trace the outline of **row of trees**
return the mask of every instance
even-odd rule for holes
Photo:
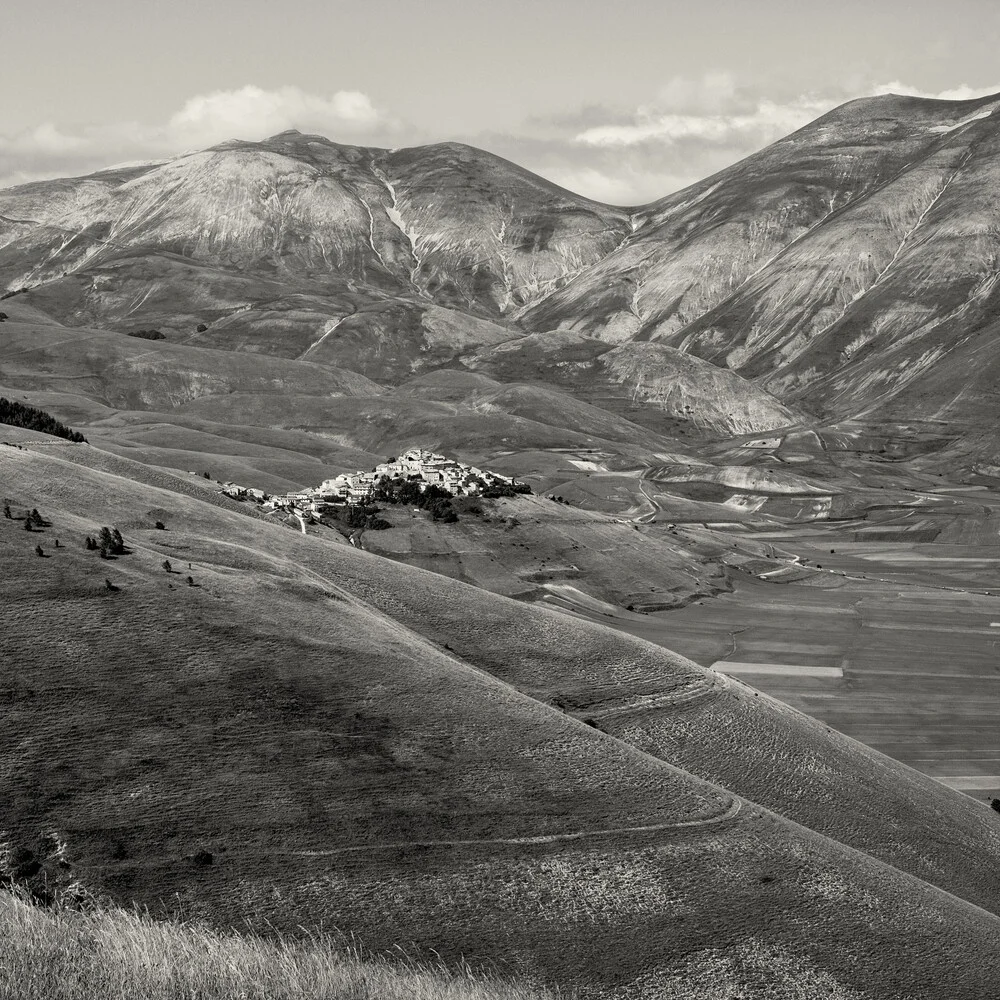
[[[38,431],[79,443],[87,441],[83,435],[67,427],[50,414],[42,410],[0,397],[0,423]]]
[[[143,329],[127,333],[127,336],[135,338],[150,340],[161,340],[165,339],[165,335],[161,332],[157,330],[147,330]]]

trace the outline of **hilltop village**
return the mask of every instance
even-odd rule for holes
[[[433,487],[445,496],[498,496],[531,492],[527,485],[497,473],[484,470],[427,450],[411,449],[398,456],[378,465],[372,470],[343,474],[324,481],[316,487],[274,496],[233,483],[224,484],[223,493],[236,499],[257,501],[265,510],[283,509],[313,514],[326,504],[363,505],[374,498],[379,491],[393,484],[412,483],[422,493]]]

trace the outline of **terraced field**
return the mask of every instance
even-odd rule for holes
[[[1000,793],[1000,491],[962,487],[923,496],[926,508],[885,510],[863,522],[820,523],[776,530],[705,529],[687,526],[685,537],[710,536],[719,544],[762,547],[771,556],[730,571],[733,592],[675,610],[643,616],[618,614],[613,624],[743,680],[876,749],[984,802]]]

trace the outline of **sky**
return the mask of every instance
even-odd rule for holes
[[[37,0],[6,6],[0,38],[0,186],[85,173],[119,163],[162,159],[232,138],[257,139],[294,127],[347,143],[392,147],[455,139],[489,149],[588,197],[619,204],[640,204],[678,190],[753,152],[849,99],[890,92],[959,99],[1000,92],[1000,4],[993,0],[683,0],[632,0],[627,5],[583,0]]]

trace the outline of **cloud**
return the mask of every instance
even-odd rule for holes
[[[870,92],[874,95],[883,95],[892,94],[950,101],[965,101],[1000,94],[1000,83],[984,88],[973,88],[964,83],[958,87],[934,93],[924,91],[896,80],[889,83],[876,85]]]
[[[387,118],[375,108],[366,94],[358,91],[339,91],[328,97],[316,96],[291,85],[270,91],[249,85],[237,90],[220,91],[191,98],[169,121],[162,133],[172,142],[184,141],[202,145],[234,137],[257,139],[294,127],[306,132],[316,132],[336,137],[345,133],[366,133],[389,124]]]
[[[819,93],[760,93],[724,70],[711,70],[697,77],[672,77],[639,105],[629,108],[591,105],[525,121],[517,132],[443,136],[418,132],[379,107],[363,92],[347,89],[320,96],[290,85],[269,90],[252,85],[193,96],[163,123],[149,127],[127,122],[72,129],[50,122],[14,136],[0,136],[0,185],[95,171],[114,163],[158,160],[233,138],[256,140],[292,127],[336,140],[376,146],[395,146],[453,138],[489,149],[573,191],[596,200],[624,205],[637,205],[661,198],[720,170],[797,129],[850,98],[892,93],[948,100],[967,100],[1000,92],[1000,85],[980,89],[965,85],[933,94],[898,81],[831,86]]]
[[[932,94],[896,80],[886,84],[856,81],[853,87],[830,86],[823,92],[777,95],[756,93],[728,72],[710,71],[697,78],[675,77],[662,86],[650,100],[630,111],[589,107],[577,115],[532,122],[537,130],[548,126],[550,143],[524,147],[524,155],[504,153],[543,175],[586,196],[619,204],[636,204],[657,199],[713,174],[800,128],[852,98],[893,93],[953,101],[970,100],[1000,92],[1000,85],[978,88],[965,85]]]
[[[800,127],[837,104],[837,98],[803,95],[781,102],[752,94],[729,73],[709,72],[699,79],[674,78],[661,88],[655,100],[638,108],[629,122],[590,126],[574,136],[578,143],[596,146],[628,146],[652,142],[666,144],[688,139],[748,149],[757,148]]]
[[[406,130],[403,124],[375,106],[367,94],[354,90],[339,90],[328,96],[316,95],[291,86],[268,90],[249,85],[237,89],[217,91],[192,97],[163,124],[148,126],[125,122],[66,129],[47,123],[17,134],[0,137],[0,186],[57,176],[86,173],[120,162],[160,160],[194,148],[202,148],[233,138],[258,140],[290,128],[326,135],[337,141],[379,144],[390,141]]]
[[[520,163],[563,186],[594,199],[624,205],[636,205],[656,200],[714,173],[808,123],[855,94],[847,92],[777,96],[760,96],[727,71],[709,71],[696,78],[673,77],[646,101],[632,110],[588,106],[575,113],[529,120],[520,135],[479,137],[488,148]]]

